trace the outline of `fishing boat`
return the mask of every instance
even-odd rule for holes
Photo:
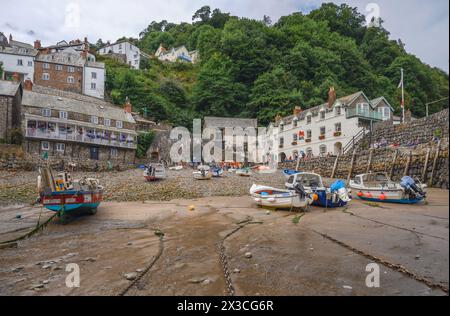
[[[156,181],[161,180],[166,178],[166,173],[165,168],[163,164],[149,164],[145,169],[143,174],[145,179],[150,182],[152,181]]]
[[[253,184],[250,190],[250,194],[256,203],[261,206],[266,207],[279,209],[296,208],[306,208],[312,201],[311,197],[307,193],[298,183],[293,190],[285,190],[264,186]]]
[[[179,171],[183,170],[183,166],[179,165],[181,166],[174,166],[169,168],[169,170],[175,171]]]
[[[321,207],[330,208],[342,207],[351,201],[349,189],[348,191],[345,184],[341,179],[336,181],[328,188],[325,187],[321,176],[315,173],[301,172],[290,176],[288,180],[285,184],[287,188],[292,190],[296,184],[301,184],[309,195],[310,194],[313,199],[312,205]]]
[[[39,197],[38,201],[46,208],[54,212],[58,212],[63,221],[69,213],[74,213],[77,211],[82,211],[87,214],[94,215],[103,198],[103,188],[99,183],[98,179],[83,177],[77,180],[72,179],[71,174],[67,172],[58,173],[55,179],[49,167],[40,168],[37,182]]]
[[[193,175],[194,179],[199,180],[210,180],[212,178],[212,174],[209,170],[203,169],[200,170],[195,172],[193,172]]]
[[[238,169],[234,172],[239,176],[244,177],[249,177],[251,176],[251,172],[250,168],[243,168],[242,169]]]
[[[295,170],[285,169],[283,170],[282,171],[283,175],[288,179],[293,175],[298,174],[296,173],[300,173],[299,172]]]
[[[419,180],[416,181],[408,176],[403,177],[400,183],[392,181],[386,173],[371,173],[358,175],[354,179],[350,181],[350,188],[355,191],[357,197],[363,200],[374,202],[399,203],[402,204],[415,204],[426,199],[426,185],[422,184]]]
[[[212,167],[214,168],[211,168],[212,177],[222,177],[224,174],[224,170],[222,168],[216,167]]]

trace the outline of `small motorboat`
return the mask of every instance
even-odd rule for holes
[[[166,178],[166,173],[165,168],[163,164],[149,164],[145,169],[143,174],[145,179],[150,182],[152,181],[156,181],[161,180]]]
[[[282,170],[283,175],[287,178],[287,179],[293,175],[297,174],[298,172],[299,174],[299,171],[287,169],[286,169]]]
[[[183,170],[183,166],[179,165],[181,166],[174,166],[169,168],[169,170],[175,171],[179,171]]]
[[[236,175],[243,177],[250,177],[251,175],[251,169],[249,168],[241,168],[243,169],[238,169],[235,171]]]
[[[212,177],[222,177],[224,174],[224,170],[222,168],[216,167],[212,167],[214,168],[211,168]]]
[[[258,174],[267,174],[276,172],[276,169],[274,169],[268,166],[264,165],[260,165],[252,168],[253,172],[257,173]]]
[[[363,200],[374,202],[399,203],[402,204],[414,204],[423,201],[426,197],[426,190],[427,186],[415,180],[408,176],[403,177],[400,183],[393,182],[386,173],[380,173],[373,173],[357,175],[354,179],[350,181],[350,188],[355,191],[357,197]]]
[[[209,171],[204,168],[201,169],[201,170],[194,172],[193,173],[194,179],[199,180],[210,180],[212,177],[212,172]]]
[[[73,180],[69,172],[62,172],[57,174],[56,181],[50,168],[47,166],[40,169],[37,183],[39,195],[38,201],[46,208],[55,212],[59,212],[60,218],[64,221],[67,215],[80,211],[92,215],[96,214],[98,207],[103,199],[103,192],[104,188],[99,183],[98,179],[83,177],[78,180]]]
[[[254,184],[253,185],[250,190],[250,194],[253,198],[256,203],[261,206],[280,209],[297,208],[306,208],[312,202],[311,198],[300,184],[297,184],[293,190],[284,190],[265,186],[261,186]]]
[[[310,194],[313,199],[312,205],[327,208],[333,208],[345,206],[349,202],[351,201],[349,189],[348,191],[345,184],[341,179],[336,181],[327,189],[323,184],[322,176],[314,173],[301,172],[290,176],[288,180],[285,184],[287,188],[292,190],[296,184],[301,184],[309,195]]]

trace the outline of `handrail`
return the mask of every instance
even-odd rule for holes
[[[349,149],[354,148],[355,144],[366,135],[366,130],[367,129],[363,128],[354,136],[352,138],[344,147],[343,150],[343,154],[345,154],[347,153]]]

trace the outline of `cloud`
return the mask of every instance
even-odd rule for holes
[[[233,15],[259,19],[268,14],[274,22],[281,16],[290,14],[297,11],[308,12],[320,6],[322,1],[316,0],[167,0],[94,0],[21,0],[21,10],[17,10],[17,0],[2,0],[0,20],[5,22],[0,30],[6,33],[11,33],[19,40],[32,42],[36,39],[41,39],[44,45],[53,44],[63,39],[67,40],[87,37],[92,41],[100,39],[113,41],[123,36],[136,37],[152,21],[167,20],[173,22],[190,22],[194,12],[205,4],[213,8],[218,8]],[[418,0],[334,0],[335,4],[345,3],[357,7],[361,13],[366,14],[366,4],[377,2],[385,27],[390,31],[392,39],[402,39],[408,51],[414,54],[430,65],[439,67],[448,72],[449,43],[448,38],[449,20],[448,15],[449,5],[447,0],[422,1]],[[76,12],[69,10],[71,6],[79,8],[79,23],[77,24]],[[75,14],[68,20],[75,23],[68,23],[67,18],[69,14]],[[17,25],[15,21],[23,21]],[[34,33],[28,31],[33,29]]]

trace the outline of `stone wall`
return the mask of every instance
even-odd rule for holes
[[[384,148],[369,150],[355,152],[353,168],[352,163],[353,154],[349,154],[338,157],[323,157],[306,160],[299,162],[299,171],[315,172],[326,178],[331,178],[336,159],[338,159],[338,163],[335,172],[334,178],[347,180],[350,177],[370,171],[375,172],[386,172],[391,175],[392,179],[396,181],[400,180],[405,174],[417,178],[426,183],[434,187],[449,189],[449,176],[448,172],[449,158],[449,151],[448,136],[442,140],[434,172],[433,179],[431,179],[435,157],[437,152],[437,144],[426,144],[418,146],[416,149],[400,148],[396,149],[392,148]],[[283,168],[295,169],[297,163],[290,163],[279,166]],[[430,152],[426,170],[424,173],[425,164],[428,150]]]

